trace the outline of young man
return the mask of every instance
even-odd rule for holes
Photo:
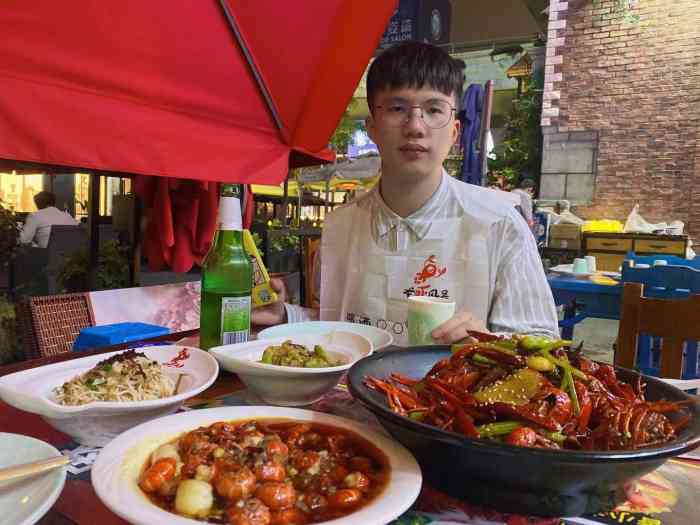
[[[392,332],[397,344],[407,344],[407,298],[413,295],[429,295],[456,300],[458,314],[431,333],[436,342],[449,343],[465,338],[468,330],[503,332],[536,333],[556,337],[558,333],[556,311],[532,235],[513,205],[489,190],[457,181],[446,174],[441,164],[460,134],[460,123],[454,118],[463,83],[463,62],[455,60],[435,46],[412,42],[389,48],[373,62],[368,73],[367,92],[370,116],[367,120],[367,131],[380,150],[382,161],[382,179],[372,191],[333,212],[325,221],[321,247],[320,282],[320,319],[350,321],[374,325]],[[253,312],[253,322],[263,324],[298,321],[314,318],[306,309],[276,304]]]
[[[52,225],[78,225],[77,221],[67,213],[56,208],[55,205],[55,195],[47,191],[38,192],[34,197],[34,202],[38,209],[37,211],[28,215],[24,225],[20,233],[20,243],[25,244],[32,244],[41,248],[46,248],[49,240]]]

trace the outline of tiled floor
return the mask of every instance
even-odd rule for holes
[[[577,344],[583,341],[584,345],[583,347],[584,355],[596,360],[613,363],[613,344],[616,339],[619,321],[613,320],[609,320],[589,318],[576,325],[574,329],[574,341]]]

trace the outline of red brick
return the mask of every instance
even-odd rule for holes
[[[563,81],[554,83],[554,89],[561,92],[559,118],[552,118],[553,124],[561,124],[569,130],[590,130],[600,132],[595,196],[591,205],[576,207],[574,212],[585,218],[603,217],[624,220],[635,203],[639,202],[642,215],[651,222],[682,220],[690,232],[700,236],[700,71],[697,60],[699,54],[700,0],[640,0],[634,10],[640,17],[640,23],[625,22],[615,10],[616,0],[599,0],[593,6],[591,1],[570,1],[568,11],[559,13],[559,19],[567,19],[567,27],[556,34],[564,39],[565,45],[556,51],[565,58],[557,70],[563,73]]]

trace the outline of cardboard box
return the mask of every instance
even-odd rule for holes
[[[580,250],[581,246],[581,228],[579,225],[563,223],[551,225],[549,231],[549,240],[548,247],[553,248],[577,250]]]

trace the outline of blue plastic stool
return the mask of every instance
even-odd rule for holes
[[[80,351],[92,348],[108,346],[151,338],[169,334],[171,329],[162,326],[136,322],[124,322],[112,324],[87,327],[81,330],[73,346],[73,351]]]

